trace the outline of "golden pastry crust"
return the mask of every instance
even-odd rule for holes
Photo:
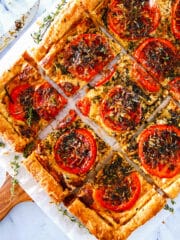
[[[0,77],[0,114],[6,119],[7,123],[1,127],[1,132],[6,136],[7,140],[11,140],[13,134],[18,137],[13,137],[13,144],[16,151],[23,151],[26,144],[34,140],[37,136],[38,132],[48,125],[51,120],[47,120],[34,113],[34,116],[32,112],[34,108],[33,104],[34,98],[33,93],[37,88],[46,82],[39,72],[38,67],[34,60],[31,58],[27,52],[25,52],[13,66]],[[32,100],[26,100],[29,96],[23,97],[25,98],[24,103],[28,113],[27,119],[22,120],[18,118],[17,119],[12,115],[10,113],[10,104],[14,102],[11,97],[12,92],[15,91],[17,92],[18,86],[25,86],[29,85],[30,92]],[[6,129],[4,127],[6,124]],[[15,102],[15,104],[19,104]]]
[[[110,62],[121,50],[120,45],[116,43],[106,36],[96,23],[94,23],[91,17],[84,9],[79,1],[73,3],[72,7],[64,9],[64,13],[65,17],[62,17],[61,14],[57,24],[53,23],[54,28],[57,32],[55,37],[54,34],[49,35],[49,38],[54,38],[53,43],[49,48],[45,46],[49,44],[44,43],[42,47],[47,49],[37,48],[36,52],[34,55],[35,58],[39,63],[45,72],[47,76],[57,83],[63,90],[67,96],[73,95],[79,89],[85,85],[97,74],[95,69],[100,69],[102,64],[102,68]],[[93,53],[92,46],[88,43],[87,45],[85,40],[83,40],[84,35],[90,34],[90,43],[92,40],[96,55],[88,55],[88,49],[89,47]],[[91,39],[95,38],[94,34],[100,38],[99,42]],[[73,88],[77,90],[72,92],[68,93],[69,89],[66,88]],[[73,43],[74,45],[71,46],[71,42],[75,41],[76,39],[78,43]],[[97,47],[99,43],[100,49],[99,51]],[[61,34],[61,28],[64,33],[65,34]],[[66,58],[67,53],[71,54]],[[99,65],[95,63],[100,61]],[[80,71],[81,73],[81,77],[79,77]],[[98,57],[96,60],[94,56]],[[96,52],[101,51],[98,53]]]
[[[58,41],[68,32],[70,28],[72,28],[74,23],[79,20],[84,11],[84,10],[81,5],[79,0],[74,0],[72,1],[68,1],[68,2],[56,17],[55,19],[46,33],[43,38],[43,39],[38,46],[28,50],[35,60],[38,62],[42,59],[52,46],[54,44]]]
[[[61,195],[58,189],[59,199],[59,203],[66,196],[70,193],[77,188],[82,186],[89,172],[94,169],[95,165],[102,161],[104,157],[103,156],[108,154],[109,148],[94,132],[77,117],[76,120],[74,120],[67,126],[58,129],[58,127],[53,131],[47,135],[45,139],[41,140],[37,145],[37,149],[24,161],[24,163],[27,168],[34,177],[42,186],[49,194],[49,178],[46,177],[50,175],[53,180],[55,184],[61,188]],[[85,151],[90,151],[86,154],[95,154],[95,158],[94,161],[88,170],[84,173],[79,172],[75,173],[62,168],[58,163],[56,157],[58,150],[55,150],[55,146],[58,141],[62,136],[67,136],[65,141],[70,141],[70,139],[73,139],[73,134],[76,129],[84,129],[85,134],[92,134],[92,139],[89,141],[94,141],[98,149],[84,150]],[[73,152],[71,157],[76,159],[76,153],[74,149],[73,141],[71,140],[72,150],[70,145],[66,146],[64,142],[62,144],[68,153],[69,149]],[[30,166],[32,161],[38,167],[39,171],[35,171],[33,167],[27,167],[29,164]],[[56,197],[57,194],[56,189],[53,187],[51,190],[50,194],[53,195],[53,190]],[[67,117],[57,125],[66,124]],[[68,154],[66,152],[62,152],[63,156]],[[78,156],[78,151],[82,151],[77,147],[77,154]],[[88,145],[93,143],[88,143],[88,137],[86,140]],[[75,159],[74,162],[76,167],[76,161],[79,161]],[[39,172],[41,172],[41,176],[39,176]],[[54,198],[57,202],[57,197]],[[77,141],[76,138],[74,141]],[[43,180],[42,182],[41,177]]]
[[[166,201],[161,195],[157,194],[155,190],[153,190],[151,186],[146,184],[145,181],[141,181],[141,185],[143,189],[138,201],[136,203],[133,208],[127,211],[122,212],[118,213],[106,210],[98,206],[98,203],[93,203],[97,206],[95,208],[89,207],[79,199],[76,199],[73,203],[69,205],[68,210],[73,214],[87,227],[89,231],[93,234],[99,239],[107,240],[111,239],[118,240],[122,240],[126,239],[133,231],[153,217],[164,207]]]
[[[40,184],[52,199],[53,201],[57,203],[61,202],[65,195],[66,196],[67,194],[67,190],[64,191],[61,185],[54,179],[52,175],[47,172],[42,166],[38,160],[36,154],[33,152],[29,157],[23,161],[23,163],[26,168],[31,174],[36,181]]]

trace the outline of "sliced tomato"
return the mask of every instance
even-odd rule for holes
[[[180,77],[177,77],[169,83],[170,91],[170,92],[174,98],[178,101],[180,101]]]
[[[8,108],[10,114],[14,119],[24,121],[26,120],[26,116],[28,109],[32,107],[33,95],[34,91],[32,86],[29,84],[24,84],[19,86],[18,86],[13,89],[10,94],[10,99]]]
[[[91,103],[89,98],[88,97],[84,97],[84,98],[79,100],[76,105],[79,109],[81,113],[85,116],[89,116],[88,115],[90,111]]]
[[[120,37],[126,39],[133,40],[148,36],[148,35],[156,29],[159,23],[160,17],[160,12],[158,8],[154,2],[152,5],[152,2],[148,0],[139,1],[135,0],[126,1],[124,0],[111,0],[111,1],[108,7],[108,12],[107,19],[109,28]]]
[[[99,72],[103,69],[104,66],[112,60],[114,56],[106,39],[100,35],[96,34],[92,34],[91,33],[87,34],[81,34],[79,35],[67,45],[64,51],[64,64],[65,66],[71,74],[83,80],[88,82],[91,79]]]
[[[60,88],[64,91],[65,94],[69,97],[75,94],[78,90],[79,89],[79,85],[73,85],[72,83],[68,82],[61,82],[63,83],[59,83]]]
[[[169,76],[174,70],[178,63],[178,59],[177,50],[171,42],[165,39],[155,38],[150,38],[146,40],[137,48],[137,49],[134,54],[134,55],[137,60],[147,71],[151,76],[159,82],[163,81],[164,78]]]
[[[81,128],[70,131],[69,131],[63,134],[57,141],[54,148],[55,155],[55,159],[60,168],[70,173],[77,174],[84,174],[90,170],[95,161],[97,153],[97,149],[96,142],[91,132],[86,129]]]
[[[134,172],[132,172],[132,173],[125,177],[123,180],[119,181],[119,186],[117,183],[111,186],[106,186],[98,188],[95,192],[95,193],[94,197],[99,204],[104,208],[113,211],[118,212],[128,210],[133,207],[139,196],[140,195],[141,187],[140,181],[138,175]]]
[[[71,125],[75,120],[77,116],[77,113],[73,110],[71,109],[67,115],[59,122],[58,127],[60,129],[66,128],[67,127]]]
[[[161,178],[170,178],[174,176],[180,172],[180,130],[174,126],[168,125],[153,125],[146,129],[142,132],[139,138],[138,153],[143,167],[151,174],[157,176]]]
[[[133,64],[132,73],[132,79],[143,89],[150,92],[154,93],[159,91],[160,89],[160,85],[146,70],[141,66],[137,63],[135,63]]]
[[[60,94],[59,94],[55,88],[51,86],[48,82],[46,82],[39,86],[35,91],[33,101],[33,105],[40,117],[46,120],[50,120],[55,117],[58,113],[64,106],[67,102],[65,98]]]
[[[110,79],[113,75],[115,71],[116,67],[115,65],[113,68],[112,66],[112,68],[102,72],[102,78],[94,85],[97,87],[102,85],[109,81]]]
[[[142,113],[140,101],[138,97],[138,96],[134,94],[136,93],[130,92],[120,86],[117,86],[110,90],[102,102],[100,108],[100,114],[103,121],[105,125],[112,129],[116,131],[123,131],[129,129],[134,129],[136,125],[140,122],[142,117]]]
[[[172,5],[171,19],[172,31],[174,35],[177,39],[180,39],[180,0],[176,0],[173,6]]]

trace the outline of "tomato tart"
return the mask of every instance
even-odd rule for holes
[[[61,120],[53,131],[49,133],[47,137],[38,143],[36,150],[24,161],[24,164],[34,177],[46,190],[55,202],[61,202],[64,197],[73,190],[78,187],[82,186],[83,182],[89,173],[95,166],[99,162],[107,155],[110,149],[108,145],[95,134],[92,129],[82,122],[74,110],[70,110],[68,114]]]
[[[16,150],[19,151],[23,151],[23,148],[35,138],[37,137],[38,133],[41,130],[51,122],[54,118],[62,109],[66,105],[67,101],[58,91],[47,82],[43,78],[40,74],[38,70],[37,66],[33,59],[26,53],[8,70],[8,71],[4,73],[0,80],[1,80],[0,101],[0,112],[3,124],[0,126],[1,132],[3,132],[4,136],[13,143]]]
[[[66,33],[62,37],[60,32],[59,34],[59,38],[44,55],[39,58],[40,64],[50,78],[55,81],[64,92],[67,96],[71,96],[75,94],[78,90],[88,82],[98,73],[121,51],[121,47],[116,43],[107,37],[101,30],[93,21],[91,17],[85,11],[83,7],[79,8],[78,1],[75,4],[77,11],[74,17],[73,13],[70,19],[65,16],[65,19],[61,19],[61,28],[66,27]],[[55,29],[58,27],[54,25]]]
[[[118,40],[121,45],[131,54],[137,46],[144,40],[153,37],[158,37],[171,40],[178,48],[179,46],[177,40],[179,37],[179,0],[167,0],[163,1],[159,0],[153,1],[146,0],[140,1],[132,0],[128,1],[120,0],[122,1],[116,0],[92,1],[82,0],[83,4],[86,8],[97,21],[100,25],[104,26],[111,35]]]
[[[92,181],[85,184],[80,191],[77,198],[72,202],[67,205],[68,209],[77,217],[82,221],[89,230],[92,233],[99,239],[126,239],[134,229],[143,224],[160,210],[165,204],[164,198],[155,191],[150,184],[147,183],[123,158],[120,154],[114,153],[110,156],[110,161],[102,168],[98,172],[93,182]]]
[[[124,240],[136,229],[158,213],[166,203],[167,198],[175,198],[180,192],[180,92],[179,85],[180,81],[179,50],[179,0],[160,0],[154,1],[144,0],[140,1],[134,0],[71,0],[60,10],[53,15],[55,19],[43,34],[42,41],[27,50],[11,68],[0,77],[0,132],[6,140],[11,142],[15,150],[25,155],[22,163],[55,203],[64,203],[68,210],[73,214],[100,240]]]
[[[149,86],[153,86],[150,84],[142,85],[136,78],[135,80],[132,73],[134,65],[134,61],[126,54],[121,56],[118,62],[109,71],[104,73],[106,77],[102,74],[102,78],[100,78],[97,82],[93,82],[91,86],[87,88],[85,95],[82,99],[78,99],[76,105],[78,107],[82,114],[88,117],[95,122],[100,126],[110,135],[116,138],[119,143],[123,145],[127,145],[130,140],[140,126],[144,124],[145,122],[151,115],[163,98],[163,93],[160,86],[158,86],[158,91],[154,92],[151,92],[151,88],[149,91]],[[138,67],[143,69],[139,64]]]

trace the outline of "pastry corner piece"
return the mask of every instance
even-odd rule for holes
[[[127,239],[129,235],[133,233],[133,231],[144,224],[158,213],[164,206],[166,202],[165,198],[155,191],[155,189],[148,183],[125,161],[122,158],[119,154],[114,154],[110,163],[104,166],[104,168],[99,170],[96,177],[93,182],[89,182],[84,185],[75,200],[68,205],[68,210],[78,218],[87,228],[94,235],[100,240],[107,240],[111,239],[116,240],[123,240]]]
[[[56,203],[60,203],[66,194],[66,191],[64,191],[62,186],[55,180],[53,176],[44,169],[41,164],[38,160],[38,158],[34,152],[28,157],[28,158],[23,161],[23,164],[28,171],[30,172],[33,177],[44,189],[48,194],[51,199]]]

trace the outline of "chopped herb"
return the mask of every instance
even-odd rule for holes
[[[68,68],[63,65],[59,63],[56,63],[55,65],[57,69],[58,67],[61,71],[63,75],[68,74],[69,73],[67,69]]]
[[[23,154],[23,155],[26,159],[32,152],[35,148],[35,142],[31,141],[33,142],[31,142],[25,146]]]
[[[55,18],[59,13],[60,11],[67,2],[67,0],[62,0],[60,4],[57,5],[56,11],[51,13],[43,19],[43,21],[39,28],[40,29],[36,32],[35,32],[31,35],[34,40],[34,42],[38,44],[39,43],[41,42],[43,37],[47,30],[50,26],[52,22],[53,22]]]
[[[31,107],[30,106],[27,110],[26,115],[26,119],[28,126],[29,126],[33,125],[31,124],[39,120],[39,116],[35,110]]]
[[[165,204],[164,209],[170,211],[172,214],[174,212],[174,208],[171,207],[167,204]]]
[[[73,216],[71,216],[69,212],[68,213],[67,209],[63,209],[61,206],[60,208],[57,204],[57,208],[59,212],[63,214],[63,216],[69,217],[68,218],[72,221],[70,222],[74,222],[77,223],[80,228],[84,227],[84,225],[80,222]]]
[[[0,147],[5,147],[5,143],[1,142],[0,143]]]

